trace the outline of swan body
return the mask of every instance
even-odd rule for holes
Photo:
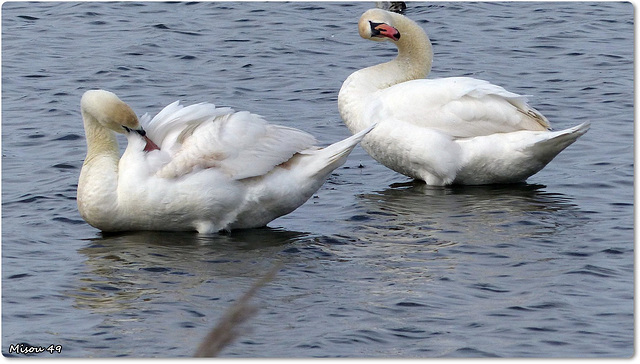
[[[559,153],[589,129],[589,122],[561,131],[551,131],[549,120],[529,105],[526,98],[485,81],[467,77],[456,77],[436,79],[424,79],[430,71],[433,55],[430,39],[419,25],[402,15],[379,9],[371,9],[363,14],[359,22],[359,33],[363,38],[377,41],[390,40],[398,47],[398,55],[394,60],[354,72],[343,83],[338,100],[340,114],[352,133],[356,133],[376,122],[376,128],[362,140],[362,147],[376,160],[393,170],[431,185],[510,183],[523,181],[540,170]]]
[[[329,174],[344,163],[348,155],[370,129],[324,148],[315,147],[316,140],[313,136],[297,129],[269,124],[258,115],[221,108],[205,103],[185,107],[175,101],[152,118],[146,114],[139,119],[130,107],[111,92],[91,89],[82,96],[81,105],[88,150],[80,175],[77,194],[78,211],[89,224],[104,231],[159,230],[168,231],[197,231],[201,233],[215,233],[222,230],[260,227],[280,216],[290,213],[310,198],[321,186]],[[114,132],[126,134],[128,145],[121,158]]]

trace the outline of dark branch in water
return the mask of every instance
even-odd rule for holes
[[[278,264],[258,281],[241,297],[228,309],[214,328],[209,333],[199,346],[194,356],[197,357],[215,357],[227,346],[240,336],[241,333],[240,326],[250,318],[255,315],[258,309],[255,305],[251,305],[249,302],[259,289],[272,280],[280,269],[282,264]]]

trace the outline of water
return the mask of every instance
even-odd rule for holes
[[[206,238],[191,234],[145,233],[105,236],[82,221],[76,210],[75,192],[85,147],[78,100],[86,89],[103,88],[114,91],[139,113],[155,113],[178,98],[187,103],[207,101],[261,114],[272,122],[307,130],[326,145],[349,135],[337,112],[337,94],[343,80],[354,70],[389,59],[395,52],[391,45],[364,41],[357,35],[356,21],[371,3],[4,3],[2,7],[2,353],[7,356],[11,344],[60,345],[63,352],[38,357],[188,357],[229,306],[279,261],[283,265],[275,279],[259,291],[253,302],[261,308],[238,340],[221,353],[228,357],[628,357],[634,354],[633,227],[633,6],[627,3],[411,3],[406,13],[426,28],[434,44],[435,57],[432,78],[466,75],[491,81],[515,92],[532,95],[531,101],[559,130],[590,119],[593,129],[525,184],[510,186],[433,188],[418,184],[375,163],[359,146],[344,167],[337,170],[313,198],[293,213],[272,222],[268,228]]]

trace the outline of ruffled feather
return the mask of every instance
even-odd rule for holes
[[[147,114],[140,119],[141,125],[146,129],[148,137],[160,146],[161,150],[169,154],[172,159],[156,172],[157,176],[165,178],[177,178],[188,173],[210,168],[218,168],[234,179],[242,179],[262,175],[268,172],[276,166],[289,160],[294,154],[313,147],[316,142],[315,138],[309,134],[293,128],[269,124],[260,116],[245,111],[237,112],[230,108],[216,108],[213,104],[202,103],[184,107],[177,101],[166,107],[152,119]]]

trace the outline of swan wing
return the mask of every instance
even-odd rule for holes
[[[168,151],[172,151],[181,132],[188,127],[192,128],[204,122],[212,120],[220,116],[229,114],[235,111],[229,107],[216,108],[214,104],[206,103],[202,103],[186,106],[181,105],[179,101],[175,101],[164,108],[152,119],[147,113],[140,118],[140,123],[146,131],[149,138],[160,146],[161,150]]]
[[[140,122],[147,131],[149,138],[159,145],[162,151],[170,155],[171,159],[156,172],[157,176],[165,178],[176,178],[205,169],[218,169],[234,179],[241,179],[263,175],[278,165],[287,161],[296,153],[312,147],[317,142],[313,136],[297,129],[269,124],[261,116],[244,111],[236,112],[229,108],[216,108],[213,104],[203,103],[184,107],[178,103],[172,103],[152,119],[148,117],[141,118]]]
[[[378,122],[386,120],[400,120],[424,127],[436,129],[457,138],[463,138],[524,130],[547,130],[550,126],[548,120],[536,110],[528,105],[526,97],[510,92],[499,86],[494,85],[486,81],[465,77],[452,77],[452,78],[412,80],[395,85],[377,92],[367,108],[370,120]]]

